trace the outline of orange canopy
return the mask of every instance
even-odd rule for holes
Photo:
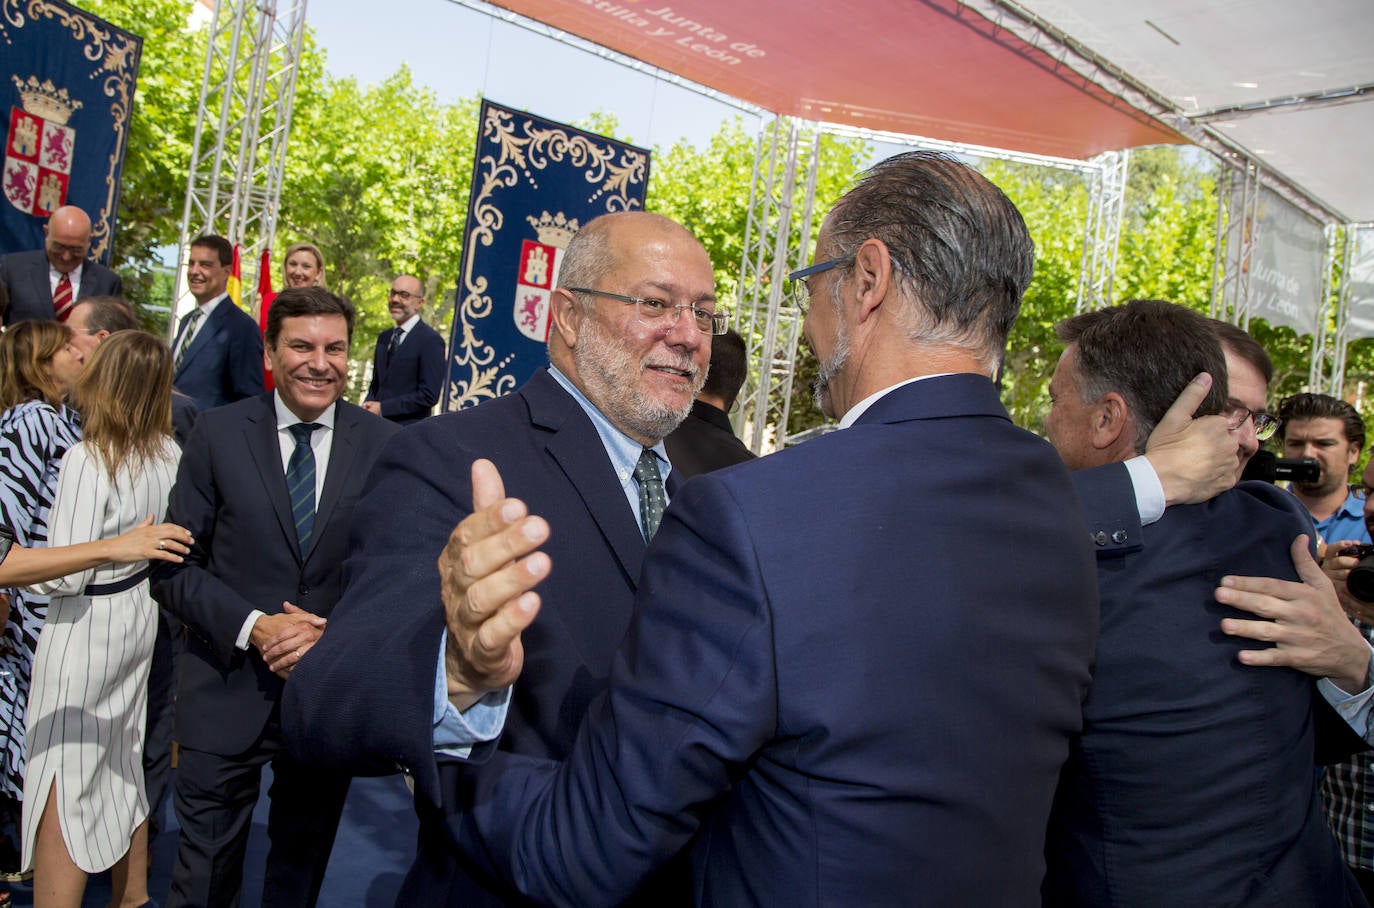
[[[1103,151],[1149,144],[1184,142],[1178,134],[955,0],[498,0],[498,5],[773,112],[811,120],[1060,157],[1087,158]]]

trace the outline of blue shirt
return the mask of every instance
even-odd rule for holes
[[[1363,511],[1365,500],[1363,494],[1352,486],[1346,499],[1330,517],[1320,521],[1314,521],[1316,531],[1321,540],[1326,543],[1345,540],[1354,540],[1368,544],[1371,540],[1364,518]]]

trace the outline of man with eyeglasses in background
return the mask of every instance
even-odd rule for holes
[[[445,368],[445,344],[439,334],[421,319],[419,313],[424,301],[423,286],[415,276],[404,274],[393,280],[388,297],[388,310],[396,326],[381,333],[376,342],[372,377],[363,405],[368,411],[401,424],[416,422],[430,415],[441,394]]]
[[[0,258],[0,284],[8,297],[8,306],[3,309],[4,325],[26,320],[66,320],[77,301],[96,296],[122,296],[122,280],[115,272],[88,258],[92,226],[88,215],[78,206],[64,206],[54,211],[44,229],[46,239],[43,250],[11,253]]]
[[[473,511],[472,463],[480,457],[497,463],[511,492],[548,520],[553,536],[547,550],[564,567],[540,587],[547,619],[523,640],[528,670],[511,695],[501,750],[536,758],[566,759],[587,704],[606,686],[617,645],[628,628],[642,560],[664,504],[678,491],[680,478],[667,459],[663,439],[686,417],[706,377],[713,337],[727,330],[727,317],[716,309],[714,269],[705,250],[684,227],[658,214],[629,212],[604,215],[585,224],[569,244],[550,303],[549,363],[512,394],[411,426],[383,453],[356,513],[351,579],[323,637],[294,670],[283,712],[288,743],[305,759],[365,772],[388,772],[402,762],[415,778],[420,834],[416,860],[397,897],[397,905],[482,906],[521,902],[512,889],[460,861],[448,843],[454,792],[473,778],[434,751],[467,752],[448,746],[450,723],[462,721],[447,703],[444,673],[445,619],[436,560],[454,527]],[[648,881],[635,895],[640,904],[683,904],[691,895],[685,870]]]

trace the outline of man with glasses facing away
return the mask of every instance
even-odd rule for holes
[[[510,395],[409,426],[384,452],[355,514],[355,552],[347,571],[352,577],[325,634],[295,670],[283,706],[289,745],[311,762],[340,765],[356,772],[390,772],[400,763],[414,775],[421,828],[417,858],[397,898],[397,905],[484,906],[520,901],[513,889],[458,858],[448,844],[455,790],[473,781],[464,768],[434,757],[434,746],[444,748],[446,696],[441,656],[446,627],[435,558],[473,505],[472,463],[482,457],[497,463],[513,492],[547,519],[553,534],[548,550],[563,567],[541,587],[547,619],[523,640],[529,670],[511,695],[502,749],[533,758],[566,759],[586,707],[606,685],[616,647],[627,630],[644,554],[666,499],[677,494],[680,478],[667,459],[662,439],[685,418],[706,377],[713,336],[725,332],[727,318],[716,309],[714,273],[707,253],[685,228],[657,214],[629,212],[601,216],[585,224],[569,244],[551,302],[548,365]],[[634,896],[643,904],[680,904],[691,894],[685,872],[650,881]]]
[[[758,460],[692,478],[676,496],[646,557],[633,619],[615,661],[608,694],[595,699],[563,767],[500,752],[486,766],[437,766],[422,712],[402,705],[398,685],[371,674],[357,687],[389,684],[391,697],[364,696],[362,711],[412,709],[411,731],[369,744],[371,749],[407,755],[423,800],[443,800],[464,858],[537,900],[579,905],[616,904],[681,848],[693,864],[693,901],[717,905],[1028,905],[1038,894],[1046,817],[1088,680],[1097,631],[1094,565],[1067,472],[1048,444],[1011,424],[992,381],[1033,264],[1033,244],[1014,205],[974,170],[945,156],[916,151],[879,164],[830,212],[817,237],[816,259],[835,265],[812,273],[804,336],[823,365],[818,396],[841,430]],[[512,696],[541,684],[543,666],[530,641],[566,632],[556,585],[588,581],[585,554],[562,541],[561,518],[527,495],[528,478],[495,460],[472,465],[476,512],[459,525],[439,563],[448,614],[441,709],[464,708],[478,692],[523,670]],[[314,721],[297,730],[304,739],[366,734],[365,723]],[[304,665],[331,655],[338,683],[357,672],[335,653],[314,651]],[[634,296],[646,291],[605,279],[577,285]],[[432,602],[424,634],[445,634],[444,616]]]
[[[401,424],[413,423],[430,415],[441,394],[445,370],[445,345],[440,335],[420,318],[419,311],[424,302],[423,286],[415,276],[404,274],[393,280],[388,299],[388,310],[396,326],[380,334],[376,343],[373,374],[363,406],[369,411]]]

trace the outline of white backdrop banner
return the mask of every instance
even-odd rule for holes
[[[1257,241],[1249,264],[1249,316],[1264,318],[1274,325],[1289,326],[1300,335],[1317,333],[1319,315],[1325,297],[1323,285],[1326,244],[1322,225],[1288,202],[1267,189],[1262,189],[1258,202],[1255,228]],[[1239,212],[1233,210],[1232,217],[1239,217]]]
[[[1346,330],[1345,337],[1349,340],[1374,336],[1374,227],[1363,227],[1356,230],[1354,255],[1351,261],[1349,277]]]

